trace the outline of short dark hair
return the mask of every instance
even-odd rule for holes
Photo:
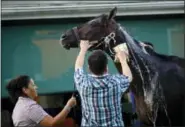
[[[9,81],[6,87],[7,90],[11,99],[13,102],[14,103],[16,103],[19,97],[21,96],[25,96],[22,90],[22,88],[28,88],[29,83],[30,81],[30,77],[26,75],[21,75]]]
[[[95,50],[95,52],[94,50],[90,56],[89,56],[88,60],[89,68],[91,72],[97,75],[99,75],[103,74],[107,66],[108,62],[107,56],[106,55],[103,51],[99,50]]]

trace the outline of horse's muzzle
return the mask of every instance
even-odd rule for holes
[[[64,44],[64,40],[66,36],[64,35],[62,35],[59,41],[60,45],[66,49],[69,50],[70,49],[70,45],[65,43]]]

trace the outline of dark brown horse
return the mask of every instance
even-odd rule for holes
[[[141,42],[134,39],[126,32],[126,30],[115,21],[114,18],[116,14],[116,7],[107,15],[103,14],[84,24],[67,31],[67,32],[62,35],[61,40],[61,44],[67,49],[73,48],[77,48],[80,40],[84,39],[86,40],[90,40],[93,45],[89,50],[101,49],[105,51],[114,61],[115,57],[115,53],[113,47],[120,44],[126,46],[128,50],[129,54],[129,65],[133,74],[133,80],[131,84],[130,89],[134,94],[135,99],[136,103],[136,110],[140,120],[146,125],[161,126],[184,126],[183,120],[184,116],[185,108],[185,93],[184,66],[182,62],[184,63],[184,59],[174,56],[169,56],[161,55],[157,53],[148,46],[150,43],[147,44],[147,46],[143,46]],[[119,62],[115,62],[117,70],[121,73],[121,67]]]

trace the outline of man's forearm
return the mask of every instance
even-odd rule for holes
[[[86,56],[86,51],[84,50],[80,50],[80,51],[77,57],[75,65],[75,70],[79,69],[77,68],[82,68],[84,64],[85,54]]]
[[[122,73],[127,76],[128,76],[130,83],[132,80],[132,74],[130,69],[126,61],[127,60],[122,60],[120,61],[122,69]]]

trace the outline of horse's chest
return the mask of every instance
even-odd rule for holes
[[[145,89],[143,90],[144,94],[144,96],[142,97],[136,97],[136,105],[138,114],[141,120],[142,119],[144,121],[148,122],[146,123],[155,122],[157,117],[157,113],[160,108],[165,108],[165,100],[162,89],[160,86],[154,85],[149,89]]]
[[[144,102],[144,98],[140,96],[141,97],[137,97],[135,98],[136,102],[136,110],[139,117],[141,121],[145,122],[146,123],[150,124],[150,120],[148,119],[148,115],[147,115],[150,111],[148,108],[147,104]]]

